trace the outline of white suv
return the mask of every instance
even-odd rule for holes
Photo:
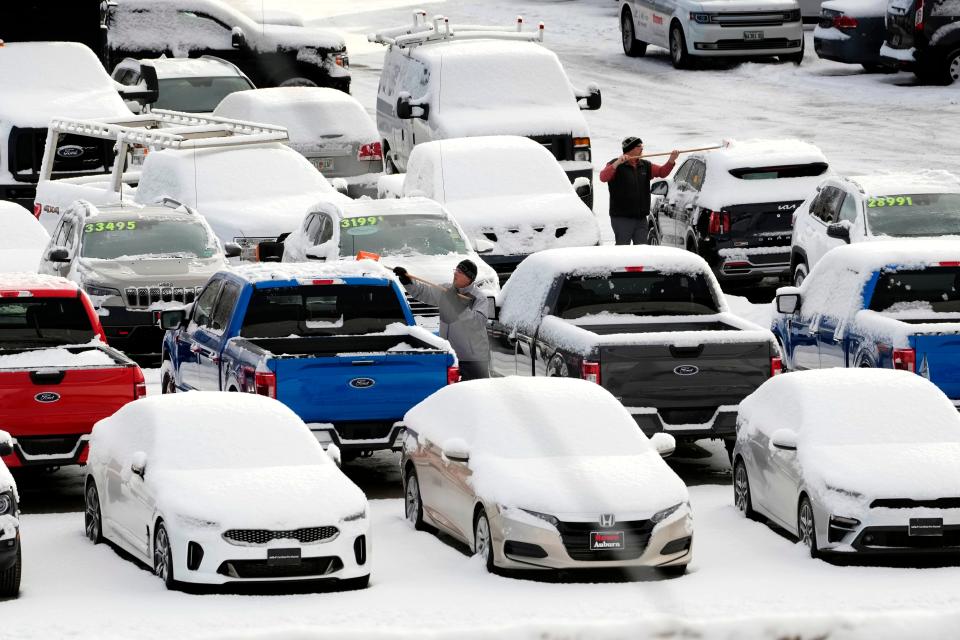
[[[691,67],[697,57],[754,57],[777,56],[781,59],[799,64],[803,58],[804,44],[800,6],[796,0],[725,0],[721,3],[696,0],[659,0],[655,2],[636,0],[622,0],[619,15],[623,49],[627,56],[643,56],[649,44],[669,49],[674,67],[679,69]]]
[[[945,171],[929,170],[913,173],[827,178],[817,188],[816,193],[796,209],[791,250],[791,271],[794,283],[799,285],[828,250],[845,244],[879,239],[960,235],[960,178]]]

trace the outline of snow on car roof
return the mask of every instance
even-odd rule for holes
[[[847,179],[861,189],[864,194],[871,195],[913,194],[930,193],[960,193],[960,177],[944,170],[921,170],[923,171],[898,173],[851,176]]]
[[[722,148],[704,153],[709,158],[708,164],[724,170],[744,168],[815,163],[827,163],[826,158],[821,150],[813,144],[797,139],[750,139],[746,140],[727,140]]]
[[[252,283],[275,281],[291,281],[342,278],[365,278],[392,279],[394,275],[379,263],[373,260],[365,259],[363,260],[333,261],[322,264],[304,263],[256,263],[237,266],[230,269],[231,272]]]
[[[39,290],[62,291],[78,291],[78,285],[74,282],[63,277],[27,272],[13,272],[11,273],[0,273],[0,291],[20,291]]]
[[[120,97],[113,82],[94,53],[83,44],[66,42],[14,42],[5,44],[0,50],[0,82],[4,88],[0,93],[0,119],[20,127],[47,127],[51,118],[65,116],[75,118],[105,118],[128,117],[132,115]]]
[[[170,58],[164,57],[140,60],[141,65],[151,65],[156,70],[158,79],[201,77],[241,76],[239,70],[231,64],[223,60],[205,56],[200,58],[192,58],[178,57]]]
[[[0,220],[2,220],[4,232],[0,241],[0,271],[25,271],[36,270],[40,259],[40,254],[49,242],[50,235],[37,219],[25,208],[15,203],[0,200]]]
[[[815,267],[811,274],[816,273],[822,264],[835,268],[839,265],[866,274],[888,267],[894,267],[900,269],[920,269],[943,262],[960,262],[960,238],[910,238],[843,245],[828,252]]]
[[[885,16],[887,9],[887,0],[825,0],[821,5],[821,9],[828,9],[840,11],[849,16],[857,18],[880,17]]]
[[[556,54],[539,43],[490,38],[486,39],[479,38],[467,40],[440,40],[427,42],[410,50],[410,55],[421,60],[437,60],[444,59],[445,66],[447,60],[456,57],[475,57],[482,58],[485,63],[492,63],[496,58],[515,59],[522,56],[558,59]]]

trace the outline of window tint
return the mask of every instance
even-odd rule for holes
[[[0,353],[4,349],[57,345],[75,345],[87,343],[96,336],[86,311],[79,297],[69,298],[21,298],[0,300]]]
[[[674,181],[679,184],[685,182],[687,182],[691,171],[692,170],[694,161],[692,160],[686,160],[680,167],[675,174]]]
[[[215,301],[223,283],[222,279],[209,283],[197,300],[195,304],[188,332],[200,327],[207,327],[211,322],[211,318]]]
[[[960,312],[960,268],[952,267],[937,267],[923,270],[884,272],[879,277],[869,308],[879,312],[906,312],[910,311],[948,313]]]
[[[757,167],[730,169],[729,173],[737,178],[747,180],[792,178],[817,176],[825,174],[828,168],[828,163],[811,163],[805,164],[764,167]]]
[[[706,167],[704,163],[698,160],[694,160],[688,179],[688,181],[691,187],[698,191],[702,188],[705,175]]]
[[[843,202],[839,213],[839,217],[838,221],[847,221],[853,223],[857,217],[857,206],[856,197],[852,194],[847,193],[844,196]]]
[[[212,112],[225,97],[233,92],[247,90],[253,88],[245,78],[233,76],[231,77],[192,77],[159,79],[158,84],[158,97],[152,108],[170,109],[194,113]]]
[[[240,287],[234,283],[228,282],[223,285],[223,290],[216,305],[210,327],[214,331],[221,332],[226,329],[231,317],[235,306],[240,294]]]
[[[960,235],[960,194],[942,193],[940,194],[919,194],[873,197],[868,197],[866,210],[870,230],[873,235],[883,235],[899,237],[916,237],[950,235]]]
[[[304,231],[306,238],[312,243],[318,235],[319,225],[319,214],[314,214],[309,216],[305,224]]]
[[[608,276],[572,276],[567,278],[560,292],[553,314],[561,318],[572,319],[603,312],[639,315],[693,315],[712,314],[717,312],[717,304],[707,280],[702,274],[665,274],[644,271],[635,273],[613,273]]]
[[[325,215],[321,215],[321,223],[320,232],[317,244],[322,244],[332,239],[333,233],[333,223],[329,216]]]
[[[825,187],[821,192],[820,206],[818,213],[818,217],[826,223],[832,223],[837,221],[843,192],[834,187]]]
[[[463,254],[467,251],[466,242],[453,222],[444,217],[431,215],[397,214],[398,215],[345,217],[340,220],[340,255],[346,257],[354,256],[362,250],[382,255],[432,255]]]

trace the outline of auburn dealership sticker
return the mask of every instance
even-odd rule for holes
[[[616,550],[623,550],[625,545],[624,542],[624,531],[593,531],[590,535],[589,547],[591,551]]]

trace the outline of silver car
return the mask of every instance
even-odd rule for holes
[[[931,382],[911,372],[882,369],[848,369],[836,368],[791,373],[770,379],[740,404],[737,440],[733,453],[735,506],[748,518],[763,518],[794,535],[817,557],[824,552],[870,554],[960,552],[960,416],[949,399]]]
[[[577,379],[509,377],[466,382],[446,387],[408,411],[404,421],[407,429],[401,464],[407,517],[416,529],[439,529],[464,543],[485,561],[487,569],[586,569],[636,567],[656,567],[666,574],[683,574],[692,556],[692,517],[686,486],[661,458],[673,452],[674,438],[661,433],[648,440],[617,400],[600,386]]]

